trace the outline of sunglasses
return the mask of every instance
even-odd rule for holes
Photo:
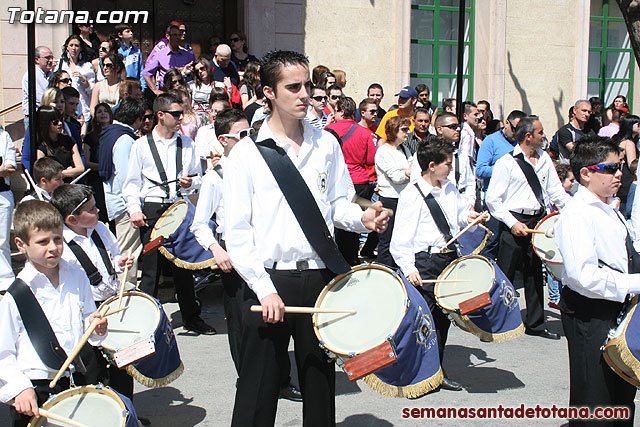
[[[179,32],[180,30],[180,34],[186,34],[187,30],[185,29],[180,29]]]
[[[51,124],[54,126],[59,126],[62,122],[63,121],[59,119],[55,119],[51,121]]]
[[[184,112],[180,110],[176,111],[161,110],[165,113],[171,114],[174,118],[178,119],[184,115]]]
[[[109,50],[105,47],[100,47],[99,50],[103,52],[107,52]]]
[[[143,120],[152,120],[154,118],[154,114],[147,114],[143,116]]]
[[[406,126],[402,126],[401,128],[400,126],[400,131],[407,133],[410,131],[410,128]]]
[[[232,38],[230,38],[230,42],[236,42],[241,40],[240,38],[236,37]]]
[[[456,130],[460,128],[460,125],[458,124],[447,124],[449,125],[444,125],[442,126],[448,128],[452,130]]]
[[[115,66],[111,63],[104,63],[103,66],[103,68],[112,68]]]
[[[197,72],[201,72],[206,70],[206,68],[204,67],[199,67],[201,68],[196,68],[195,71]]]
[[[181,80],[179,79],[173,80],[172,78],[171,83],[172,84],[177,84],[181,82]]]
[[[229,137],[238,139],[242,139],[255,133],[255,129],[253,128],[248,128],[246,129],[240,130],[240,131],[234,134],[223,134],[222,136],[229,138]]]
[[[483,117],[479,117],[477,120],[478,123],[486,121],[485,120],[485,118]]]
[[[618,163],[602,163],[590,166],[586,166],[586,168],[592,171],[599,172],[607,174],[614,174],[623,169],[624,162],[620,162]]]
[[[59,82],[62,83],[66,84],[71,82],[71,78],[62,78],[64,79],[60,79]]]
[[[333,100],[337,100],[340,99],[344,97],[344,95],[331,95],[331,97],[329,97]]]
[[[327,96],[314,96],[311,98],[318,102],[326,101],[327,100]]]

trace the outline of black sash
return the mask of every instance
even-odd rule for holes
[[[67,358],[67,354],[60,345],[42,308],[31,290],[23,280],[16,278],[12,285],[7,290],[12,296],[16,304],[26,331],[32,344],[38,355],[45,365],[54,370],[58,370]]]
[[[640,255],[635,249],[626,223],[620,215],[616,209],[616,214],[625,227],[626,233],[625,241],[625,245],[627,253],[628,263],[628,273],[631,274],[636,273],[640,273]],[[606,265],[603,261],[600,260],[598,261]]]
[[[98,286],[102,281],[102,276],[84,250],[74,240],[70,240],[67,244],[78,260],[85,272],[92,286]],[[116,274],[116,273],[108,253],[102,240],[95,229],[91,235],[92,242],[96,245],[101,258],[108,272],[112,276]]]
[[[166,193],[168,198],[170,194],[169,184],[167,183],[168,179],[158,152],[157,147],[153,138],[152,133],[148,133],[147,139],[150,150],[161,181],[160,183],[153,182],[153,183],[162,187]],[[182,141],[179,135],[177,137],[176,160],[176,179],[179,177],[182,170]],[[179,184],[176,180],[176,192],[178,192]]]
[[[415,186],[424,200],[431,214],[433,219],[437,226],[439,230],[444,236],[448,243],[452,238],[449,225],[444,214],[440,206],[431,193],[429,193],[426,197],[419,187],[418,183],[414,183]]]
[[[542,209],[546,209],[546,204],[545,204],[541,185],[537,175],[534,169],[529,163],[525,161],[524,156],[522,152],[516,155],[515,156],[512,151],[511,154],[514,158],[524,174],[527,180],[529,185]]]
[[[315,200],[306,183],[295,166],[282,148],[278,147],[272,138],[257,142],[257,134],[250,137],[256,142],[256,146],[267,164],[309,243],[320,257],[330,271],[336,274],[343,274],[352,269],[339,250],[327,226]]]

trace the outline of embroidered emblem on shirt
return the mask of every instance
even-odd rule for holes
[[[322,172],[318,174],[317,182],[318,188],[321,193],[326,193],[328,186],[328,181],[327,174],[323,172]]]

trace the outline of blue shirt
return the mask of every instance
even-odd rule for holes
[[[122,43],[118,51],[123,57],[127,77],[133,77],[139,79],[143,90],[146,88],[146,82],[142,76],[142,72],[144,68],[141,51],[137,47],[132,44],[129,48]]]
[[[477,177],[483,179],[485,191],[488,187],[493,170],[493,167],[498,160],[506,154],[512,152],[516,144],[515,141],[513,143],[508,140],[502,131],[492,133],[484,139],[477,154],[476,173]]]

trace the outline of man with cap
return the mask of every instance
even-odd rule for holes
[[[410,132],[413,132],[414,128],[413,120],[413,116],[418,95],[415,89],[410,86],[406,86],[395,96],[398,96],[398,109],[386,113],[382,119],[377,129],[376,134],[381,138],[386,140],[387,138],[385,128],[387,121],[391,118],[397,116],[404,117],[408,117],[411,119]]]

